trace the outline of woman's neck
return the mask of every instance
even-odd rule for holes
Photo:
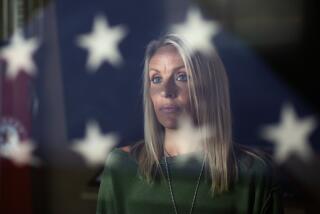
[[[177,135],[177,130],[171,129],[167,129],[165,130],[164,143],[164,151],[170,156],[175,156],[181,154],[181,152],[178,145],[176,141]]]
[[[178,129],[165,129],[164,144],[164,151],[170,156],[174,156],[178,155],[185,154],[196,151],[200,150],[200,145],[195,145],[196,142],[189,142],[187,141],[191,139],[185,139],[189,137],[185,136],[181,136],[181,130],[180,133]]]

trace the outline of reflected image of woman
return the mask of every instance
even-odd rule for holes
[[[182,38],[176,35],[167,35],[157,40],[150,42],[146,51],[144,69],[144,140],[131,146],[114,149],[108,156],[99,191],[97,214],[128,213],[132,214],[157,213],[189,214],[202,213],[282,213],[281,191],[273,175],[273,171],[269,161],[262,155],[232,143],[232,136],[228,78],[223,65],[217,53],[213,50],[211,56],[193,50]],[[192,127],[200,133],[200,141],[188,142],[193,133],[185,133],[185,147],[181,141],[177,142],[177,135],[181,136],[181,127],[179,121],[184,117],[188,117]]]

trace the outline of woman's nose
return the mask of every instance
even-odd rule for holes
[[[174,79],[170,79],[172,78],[169,79],[163,83],[162,95],[167,98],[173,98],[177,96],[177,87],[175,83]]]

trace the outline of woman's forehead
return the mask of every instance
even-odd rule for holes
[[[149,62],[149,66],[156,66],[164,64],[169,64],[179,66],[179,67],[184,65],[184,63],[179,53],[175,47],[171,46],[165,46],[160,48],[159,48],[151,58]]]
[[[163,46],[159,48],[156,50],[154,55],[158,54],[169,53],[178,53],[178,51],[176,47],[172,45],[166,45],[164,46]]]

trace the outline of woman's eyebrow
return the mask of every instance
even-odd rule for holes
[[[175,71],[178,70],[182,68],[185,68],[185,65],[180,65],[172,69]],[[155,71],[157,73],[162,73],[157,69],[153,68],[149,68],[149,73],[151,71]]]
[[[185,65],[181,65],[176,67],[175,66],[174,70],[178,70],[182,68],[185,68]]]
[[[156,73],[160,73],[160,71],[154,68],[149,68],[149,73],[151,71],[155,71]]]

